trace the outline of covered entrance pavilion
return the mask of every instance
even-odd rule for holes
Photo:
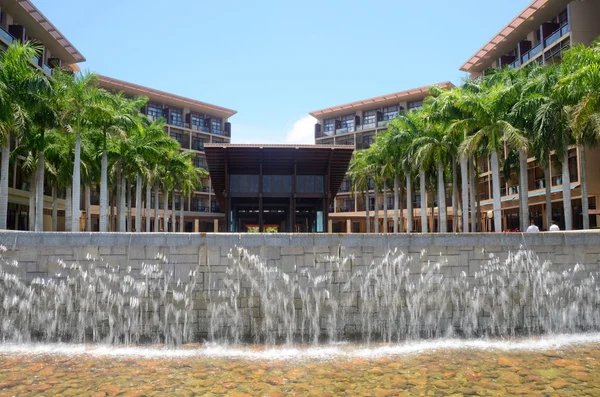
[[[324,232],[328,231],[329,206],[337,193],[346,173],[354,148],[349,146],[275,145],[205,144],[206,157],[213,188],[220,206],[225,209],[226,219],[226,231],[231,232]]]

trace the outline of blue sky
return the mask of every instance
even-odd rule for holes
[[[258,0],[254,1],[242,0],[32,0],[36,5],[78,49],[87,59],[83,69],[237,110],[238,114],[232,118],[232,142],[237,143],[313,143],[313,121],[308,115],[309,111],[449,80],[458,85],[466,76],[458,68],[528,4],[530,0],[424,0],[418,1],[396,0],[363,1],[347,0]]]

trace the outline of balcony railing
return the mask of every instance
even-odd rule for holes
[[[508,195],[515,195],[519,193],[519,186],[509,186],[508,189]]]
[[[565,23],[558,29],[550,35],[544,40],[544,43],[545,47],[548,47],[557,41],[562,37],[567,34],[570,30],[570,25],[567,21],[567,23]]]
[[[535,57],[542,52],[543,48],[543,44],[541,42],[536,46],[534,47],[523,55],[522,58],[522,62],[523,64],[527,62]]]
[[[377,124],[378,123],[369,123],[367,124],[363,124],[361,130],[367,130],[376,128]]]
[[[13,36],[1,27],[0,28],[0,37],[10,45],[15,40]]]
[[[521,65],[522,64],[520,59],[516,59],[513,63],[509,64],[509,67],[512,68],[519,68]]]
[[[354,127],[344,127],[346,128],[342,128],[335,130],[335,133],[336,135],[343,134],[354,131]]]
[[[42,68],[45,73],[51,76],[52,76],[54,72],[52,68],[50,68],[46,63],[42,64]]]
[[[380,121],[377,123],[377,127],[380,128],[386,127],[389,122],[389,120],[383,120],[385,121]]]

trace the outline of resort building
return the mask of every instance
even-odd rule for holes
[[[315,145],[352,145],[356,150],[368,148],[374,141],[376,135],[386,130],[388,122],[401,112],[419,109],[423,106],[423,101],[432,86],[426,86],[328,108],[309,113],[318,120],[315,126]],[[351,178],[345,177],[342,183],[338,194],[330,204],[331,232],[345,232],[359,233],[366,232],[366,205],[369,205],[370,215],[374,223],[375,197],[371,185],[369,203],[365,203],[365,196],[360,192],[353,192]],[[411,199],[413,204],[414,220],[413,231],[421,231],[420,218],[420,192],[416,188]],[[383,232],[393,231],[393,221],[390,214],[387,226],[383,225],[383,212],[379,211],[379,222],[383,226],[379,229]],[[387,209],[393,209],[393,192],[390,190],[387,196]],[[453,88],[452,82],[445,82],[437,85],[443,88]],[[384,209],[383,197],[380,193],[379,206],[380,211]],[[406,214],[406,202],[402,202],[401,206]],[[452,220],[452,213],[450,208],[448,220]],[[401,230],[405,230],[405,226],[401,226]],[[434,222],[432,217],[429,222]]]
[[[227,120],[237,112],[233,110],[126,82],[100,75],[99,80],[100,87],[113,92],[121,92],[128,97],[146,97],[149,101],[141,111],[151,120],[162,118],[166,121],[165,133],[178,141],[182,151],[192,151],[194,155],[193,162],[196,167],[208,169],[205,148],[205,144],[211,143],[218,144],[228,144],[231,139],[231,123]],[[202,188],[189,197],[182,197],[177,191],[174,203],[169,202],[169,211],[176,210],[178,215],[182,204],[184,212],[184,232],[202,232],[225,231],[225,215],[220,208],[210,177],[201,180]],[[97,230],[99,197],[96,195],[92,197],[93,230]],[[162,213],[163,200],[160,198],[160,208]],[[137,212],[132,208],[134,219]]]
[[[227,232],[278,232],[323,233],[332,229],[332,223],[329,214],[330,203],[333,203],[344,178],[354,150],[354,146],[274,145],[246,145],[216,144],[212,143],[205,146],[209,170],[218,203],[225,211]]]
[[[84,57],[42,13],[29,0],[0,0],[0,47],[6,48],[15,41],[24,42],[31,40],[37,42],[41,49],[41,55],[32,59],[31,66],[37,68],[51,76],[56,68],[63,68],[78,71],[77,63],[85,61]],[[9,190],[7,227],[10,229],[27,230],[29,221],[28,217],[30,181],[29,176],[22,171],[24,157],[17,157],[11,164],[9,176]],[[44,230],[51,230],[52,222],[51,209],[52,205],[51,190],[47,188],[44,194]],[[64,192],[59,192],[57,201],[59,218],[58,230],[64,230],[64,211],[65,207]],[[16,143],[13,136],[11,140],[11,151],[15,149]]]
[[[534,63],[545,64],[560,62],[563,52],[575,43],[589,44],[600,35],[600,25],[598,21],[600,14],[600,1],[535,0],[468,60],[459,70],[470,73],[471,78],[477,78],[491,68],[511,67],[520,68]],[[546,208],[543,171],[536,159],[530,156],[528,163],[528,176],[530,216],[542,230],[546,230],[551,226],[546,224],[546,212],[552,210],[552,218],[556,220],[563,231],[565,227],[563,211],[562,193],[563,189],[561,166],[554,155],[551,159],[552,208]],[[519,175],[514,175],[508,180],[501,176],[503,230],[511,230],[519,228]],[[569,164],[572,194],[573,230],[582,228],[582,217],[579,158],[576,147],[571,147],[569,153]],[[481,204],[481,212],[486,213],[492,209],[492,181],[489,159],[483,158],[478,160],[479,181],[476,192]],[[590,227],[596,227],[598,223],[598,202],[600,195],[600,170],[595,161],[587,161],[589,199]],[[587,159],[594,159],[600,157],[600,149],[586,149]],[[493,222],[483,222],[482,231],[489,231]]]

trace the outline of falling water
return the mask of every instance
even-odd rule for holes
[[[276,266],[267,266],[265,261],[242,248],[235,248],[230,251],[227,272],[217,288],[204,290],[196,269],[183,279],[176,277],[175,266],[162,256],[150,264],[143,264],[140,271],[110,266],[100,260],[92,260],[89,266],[61,263],[62,272],[49,278],[39,278],[26,282],[19,277],[19,263],[4,260],[0,261],[0,299],[2,306],[0,337],[4,342],[27,342],[31,341],[124,344],[146,343],[176,345],[207,339],[221,343],[236,343],[247,341],[266,344],[327,341],[332,342],[350,339],[391,342],[409,339],[452,337],[467,338],[600,331],[600,289],[597,283],[598,274],[591,274],[578,264],[567,271],[554,271],[551,263],[542,261],[531,251],[523,250],[511,254],[503,261],[493,255],[471,277],[464,273],[448,277],[444,258],[434,262],[395,251],[369,266],[358,266],[352,256],[329,256],[317,266],[296,268],[287,272]]]

